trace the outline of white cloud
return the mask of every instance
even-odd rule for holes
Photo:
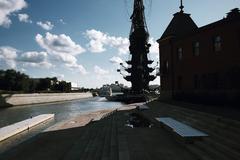
[[[42,68],[50,68],[54,66],[54,65],[47,61],[47,53],[45,52],[38,52],[32,51],[34,52],[28,52],[22,53],[16,49],[15,48],[2,46],[1,48],[0,46],[0,64],[1,68],[6,68],[4,69],[11,68],[17,69],[17,65],[19,67],[20,65],[25,66],[37,67]]]
[[[150,45],[151,43],[150,51],[149,56],[150,54],[149,58],[152,60],[154,60],[154,62],[155,63],[151,64],[155,66],[157,61],[159,61],[159,45],[153,37],[150,37],[149,40]]]
[[[88,45],[89,52],[90,51],[94,53],[100,53],[105,51],[106,49],[105,50],[104,45],[101,41],[97,40],[90,40],[89,44]]]
[[[77,55],[82,53],[85,52],[85,49],[79,45],[74,42],[70,37],[64,34],[56,35],[52,34],[48,32],[47,32],[45,37],[44,38],[41,34],[37,34],[36,38],[35,38],[37,43],[44,49],[49,53],[58,55],[59,54],[64,54]]]
[[[150,82],[150,85],[160,85],[160,77],[158,75],[154,80]]]
[[[22,56],[19,57],[19,61],[23,62],[24,64],[22,65],[27,66],[35,67],[46,68],[50,68],[54,66],[54,65],[47,61],[48,54],[45,52],[39,52],[33,51],[31,52],[26,52],[20,55]]]
[[[26,52],[21,55],[20,60],[24,62],[40,63],[41,62],[45,61],[47,57],[47,53],[45,52],[38,52],[32,51],[34,52]]]
[[[38,63],[31,62],[27,62],[22,65],[25,66],[36,67],[41,68],[47,68],[48,69],[54,67],[54,65],[49,62],[45,61]]]
[[[75,69],[79,71],[80,73],[85,74],[87,73],[86,69],[81,65],[77,63],[77,59],[76,56],[86,51],[85,50],[85,49],[78,44],[77,44],[68,36],[64,34],[56,35],[47,32],[45,37],[39,34],[37,34],[36,39],[35,37],[37,43],[50,54],[54,57],[57,61],[62,62],[66,65],[65,66],[71,69]]]
[[[84,67],[84,66],[81,65],[76,63],[72,63],[74,64],[66,64],[66,66],[75,71],[79,72],[83,75],[86,75],[88,73]]]
[[[54,25],[49,21],[42,22],[40,21],[36,23],[38,24],[36,25],[38,25],[44,29],[44,30],[48,30],[48,31],[53,29]]]
[[[127,54],[129,51],[129,42],[128,38],[118,37],[109,37],[109,42],[111,47],[114,47],[118,49],[118,53],[121,55],[122,54]]]
[[[66,23],[63,19],[59,19],[59,22],[63,24],[67,24]]]
[[[0,64],[4,66],[4,64],[6,68],[16,68],[16,62],[17,54],[17,50],[11,47],[0,47]]]
[[[154,40],[155,39],[151,37],[149,40],[149,42],[151,45],[150,49],[150,53],[157,54],[159,54],[159,44]]]
[[[126,54],[128,53],[129,41],[127,38],[119,37],[110,36],[106,33],[92,29],[86,31],[85,34],[90,40],[89,44],[88,42],[88,47],[89,51],[93,52],[94,53],[100,53],[105,51],[107,46],[112,47],[117,49],[119,54]]]
[[[94,67],[94,72],[98,75],[104,75],[109,74],[109,71],[105,70],[100,67],[96,65]]]
[[[26,72],[26,69],[22,68],[19,70],[22,72]]]
[[[129,39],[124,37],[120,37],[110,36],[106,33],[93,29],[85,31],[85,34],[90,41],[87,46],[88,46],[89,51],[96,53],[100,53],[106,51],[106,47],[110,47],[115,48],[118,50],[118,54],[120,55],[129,53],[129,48],[130,42],[129,44]],[[158,44],[155,40],[154,42],[154,38],[150,37],[149,42],[151,45],[150,49],[150,53],[154,54],[158,54],[159,53]]]
[[[57,74],[57,79],[62,80],[64,79],[65,75],[63,74],[59,74],[58,76]]]
[[[57,77],[58,80],[63,80],[65,76],[64,74],[54,73],[56,72],[51,72],[51,74],[53,77]]]
[[[117,64],[120,65],[118,64],[123,63],[123,61],[120,57],[117,57],[115,56],[111,58],[110,61],[112,63]]]
[[[18,18],[20,22],[31,23],[33,22],[31,21],[28,14],[18,14]]]
[[[27,2],[26,4],[25,0],[0,0],[0,26],[7,27],[9,27],[10,26],[12,22],[10,18],[8,17],[10,17],[12,13],[19,11],[26,7],[27,7]]]

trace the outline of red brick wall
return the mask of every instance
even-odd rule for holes
[[[174,93],[183,92],[190,94],[198,92],[223,92],[228,92],[230,83],[226,74],[229,69],[230,71],[232,67],[236,66],[240,67],[240,20],[235,22],[222,24],[211,25],[200,28],[196,33],[184,38],[175,41],[173,37],[169,39],[160,41],[159,45],[160,51],[161,77],[161,81],[162,91],[168,91],[172,90]],[[222,48],[220,52],[214,52],[214,37],[218,35],[221,37]],[[197,40],[200,44],[200,56],[193,56],[193,43]],[[183,58],[179,61],[177,57],[177,48],[182,46],[183,50]],[[163,73],[164,69],[164,63],[165,63],[168,59],[169,63],[168,73]],[[199,83],[196,89],[195,87],[194,76],[196,74],[199,78]],[[182,78],[181,82],[181,90],[178,89],[179,81],[179,76],[183,77]],[[204,74],[208,79],[207,84],[204,84]],[[211,79],[215,79],[217,83],[211,82],[210,84]],[[237,90],[238,86],[230,88]],[[172,76],[173,78],[174,84],[172,84]]]

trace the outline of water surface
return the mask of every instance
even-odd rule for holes
[[[0,154],[25,141],[33,137],[37,134],[49,127],[59,122],[76,116],[82,114],[89,112],[105,109],[110,109],[119,107],[124,105],[118,102],[111,102],[107,101],[104,97],[96,97],[92,98],[84,99],[52,104],[36,105],[18,106],[4,109],[0,109],[0,128],[20,121],[24,120],[28,118],[42,114],[47,114],[51,113],[55,114],[55,119],[51,120],[30,129],[1,142],[0,143]]]

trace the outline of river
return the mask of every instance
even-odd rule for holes
[[[26,119],[32,117],[42,114],[47,114],[51,113],[55,114],[55,118],[49,122],[44,124],[42,124],[37,127],[35,127],[29,131],[24,132],[18,135],[8,139],[2,142],[0,142],[0,153],[30,138],[52,125],[56,124],[56,123],[76,116],[82,114],[94,111],[105,109],[109,109],[121,107],[124,104],[117,102],[110,102],[105,99],[106,98],[98,97],[93,97],[95,98],[91,98],[71,101],[52,104],[33,105],[21,106],[12,107],[8,108],[0,109],[0,128]]]

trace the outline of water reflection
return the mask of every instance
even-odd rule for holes
[[[121,106],[122,104],[118,102],[109,102],[105,100],[107,99],[100,97],[96,97],[92,98],[73,101],[62,103],[42,105],[22,106],[9,108],[0,110],[0,127],[1,127],[26,119],[32,116],[36,116],[40,114],[44,114],[51,113],[55,114],[55,121],[58,122],[65,119],[84,113],[97,110],[115,108]]]

